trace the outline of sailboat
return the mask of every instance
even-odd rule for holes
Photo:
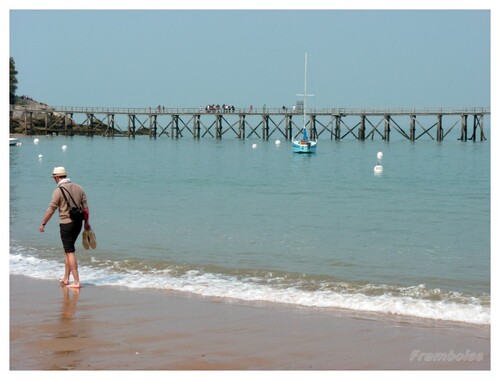
[[[303,117],[302,138],[292,141],[292,147],[294,153],[312,153],[316,152],[317,141],[308,139],[306,125],[306,114],[307,110],[306,108],[307,86],[307,50],[305,56],[305,62],[304,85],[304,92],[303,97],[304,95],[303,108]]]

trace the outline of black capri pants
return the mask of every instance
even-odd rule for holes
[[[73,222],[65,224],[60,224],[60,234],[65,253],[71,253],[75,252],[75,243],[81,231],[83,222],[81,221]]]

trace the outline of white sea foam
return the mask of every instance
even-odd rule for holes
[[[480,300],[474,297],[467,297],[453,293],[443,295],[438,289],[427,289],[421,284],[413,287],[397,288],[380,285],[355,286],[343,283],[312,290],[304,290],[300,282],[283,284],[278,281],[268,284],[255,278],[203,272],[199,270],[189,270],[174,275],[170,269],[144,271],[133,269],[121,269],[119,264],[111,262],[103,263],[94,258],[91,265],[80,265],[80,275],[84,284],[92,284],[98,286],[117,286],[144,289],[148,288],[165,289],[187,292],[208,297],[216,297],[254,302],[267,302],[319,308],[338,308],[395,315],[416,317],[476,324],[490,324],[490,308],[488,304],[481,304]],[[46,279],[59,278],[62,263],[56,260],[36,258],[28,253],[10,253],[10,273]],[[430,299],[435,294],[439,295],[438,300]]]

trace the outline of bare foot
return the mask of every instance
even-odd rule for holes
[[[82,286],[78,283],[74,283],[66,285],[66,287],[71,288],[79,288]]]
[[[60,277],[59,282],[61,285],[67,285],[65,286],[69,285],[69,281],[67,280],[63,280],[65,279],[61,278]]]

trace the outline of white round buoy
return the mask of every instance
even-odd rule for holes
[[[256,149],[257,148],[257,144],[254,143],[252,146],[253,149]]]
[[[39,139],[37,138],[36,138],[33,140],[35,144],[38,144],[39,143]]]
[[[382,152],[378,152],[377,155],[377,159],[380,160],[383,158],[383,153]]]
[[[376,173],[381,173],[383,172],[383,168],[382,165],[378,164],[376,166],[375,164],[374,171]]]
[[[276,145],[280,145],[281,142],[278,138],[275,142]]]
[[[62,150],[67,150],[67,145],[63,145],[62,148]]]
[[[39,153],[38,158],[42,158],[43,156],[44,155],[40,154]]]

